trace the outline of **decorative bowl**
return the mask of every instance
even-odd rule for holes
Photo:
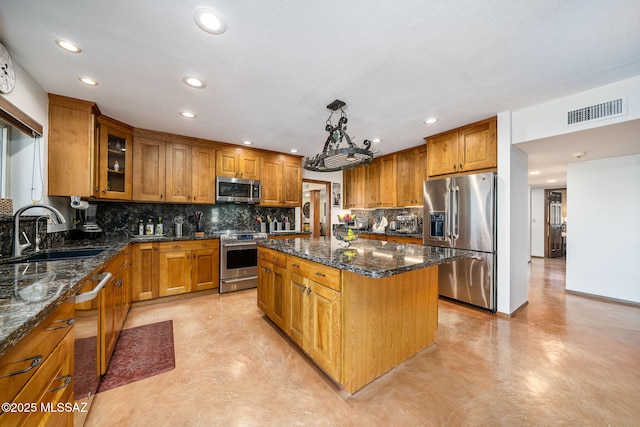
[[[348,247],[350,246],[352,242],[356,241],[359,237],[359,235],[349,228],[348,230],[336,230],[334,233],[335,238],[340,241],[343,246]]]

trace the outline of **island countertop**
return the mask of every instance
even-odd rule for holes
[[[410,271],[451,262],[458,259],[473,258],[478,256],[477,252],[448,248],[440,248],[418,245],[364,239],[360,239],[352,243],[349,247],[334,238],[322,237],[318,238],[297,238],[259,241],[257,245],[315,262],[321,264],[373,278],[383,278]]]

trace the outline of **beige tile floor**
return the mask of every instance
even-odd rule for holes
[[[175,301],[131,308],[125,328],[169,319],[173,319],[176,351],[176,370],[98,394],[88,419],[86,426],[521,426],[640,426],[640,308],[564,292],[564,260],[533,259],[531,266],[529,304],[510,320],[443,301],[439,303],[440,322],[434,345],[393,370],[348,399],[267,320],[256,307],[256,291],[250,290],[221,295],[211,294]]]

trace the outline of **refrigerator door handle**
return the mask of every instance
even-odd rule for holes
[[[453,230],[453,239],[459,239],[459,192],[460,190],[458,186],[452,187],[453,199],[455,202],[455,206],[452,210],[453,222],[452,226]]]
[[[452,211],[451,196],[453,189],[449,187],[447,189],[447,195],[446,218],[446,227],[445,231],[446,235],[450,242],[451,244],[452,240],[452,229],[451,231]]]

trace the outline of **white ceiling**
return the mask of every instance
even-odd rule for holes
[[[296,147],[303,156],[319,153],[326,138],[324,127],[330,111],[325,106],[335,99],[346,101],[350,135],[359,145],[363,139],[383,138],[374,148],[383,154],[425,143],[422,138],[509,110],[517,110],[640,74],[640,3],[636,0],[582,1],[532,0],[453,1],[445,2],[414,0],[395,2],[372,0],[337,1],[175,0],[134,1],[112,0],[2,0],[0,11],[0,37],[15,59],[47,92],[96,101],[104,114],[138,127],[238,144],[250,139],[256,147],[284,152]],[[217,36],[203,32],[194,24],[193,12],[204,5],[216,9],[227,22],[227,32]],[[558,144],[552,140],[526,146],[533,157],[553,152]],[[83,49],[81,54],[68,54],[53,44],[56,37],[72,40]],[[200,76],[207,84],[205,89],[188,88],[181,80],[186,75]],[[100,81],[96,88],[85,87],[76,78],[82,74]],[[545,157],[548,167],[560,167],[557,154]],[[181,118],[179,111],[194,111],[196,119]],[[441,119],[433,126],[422,122],[433,115]]]

